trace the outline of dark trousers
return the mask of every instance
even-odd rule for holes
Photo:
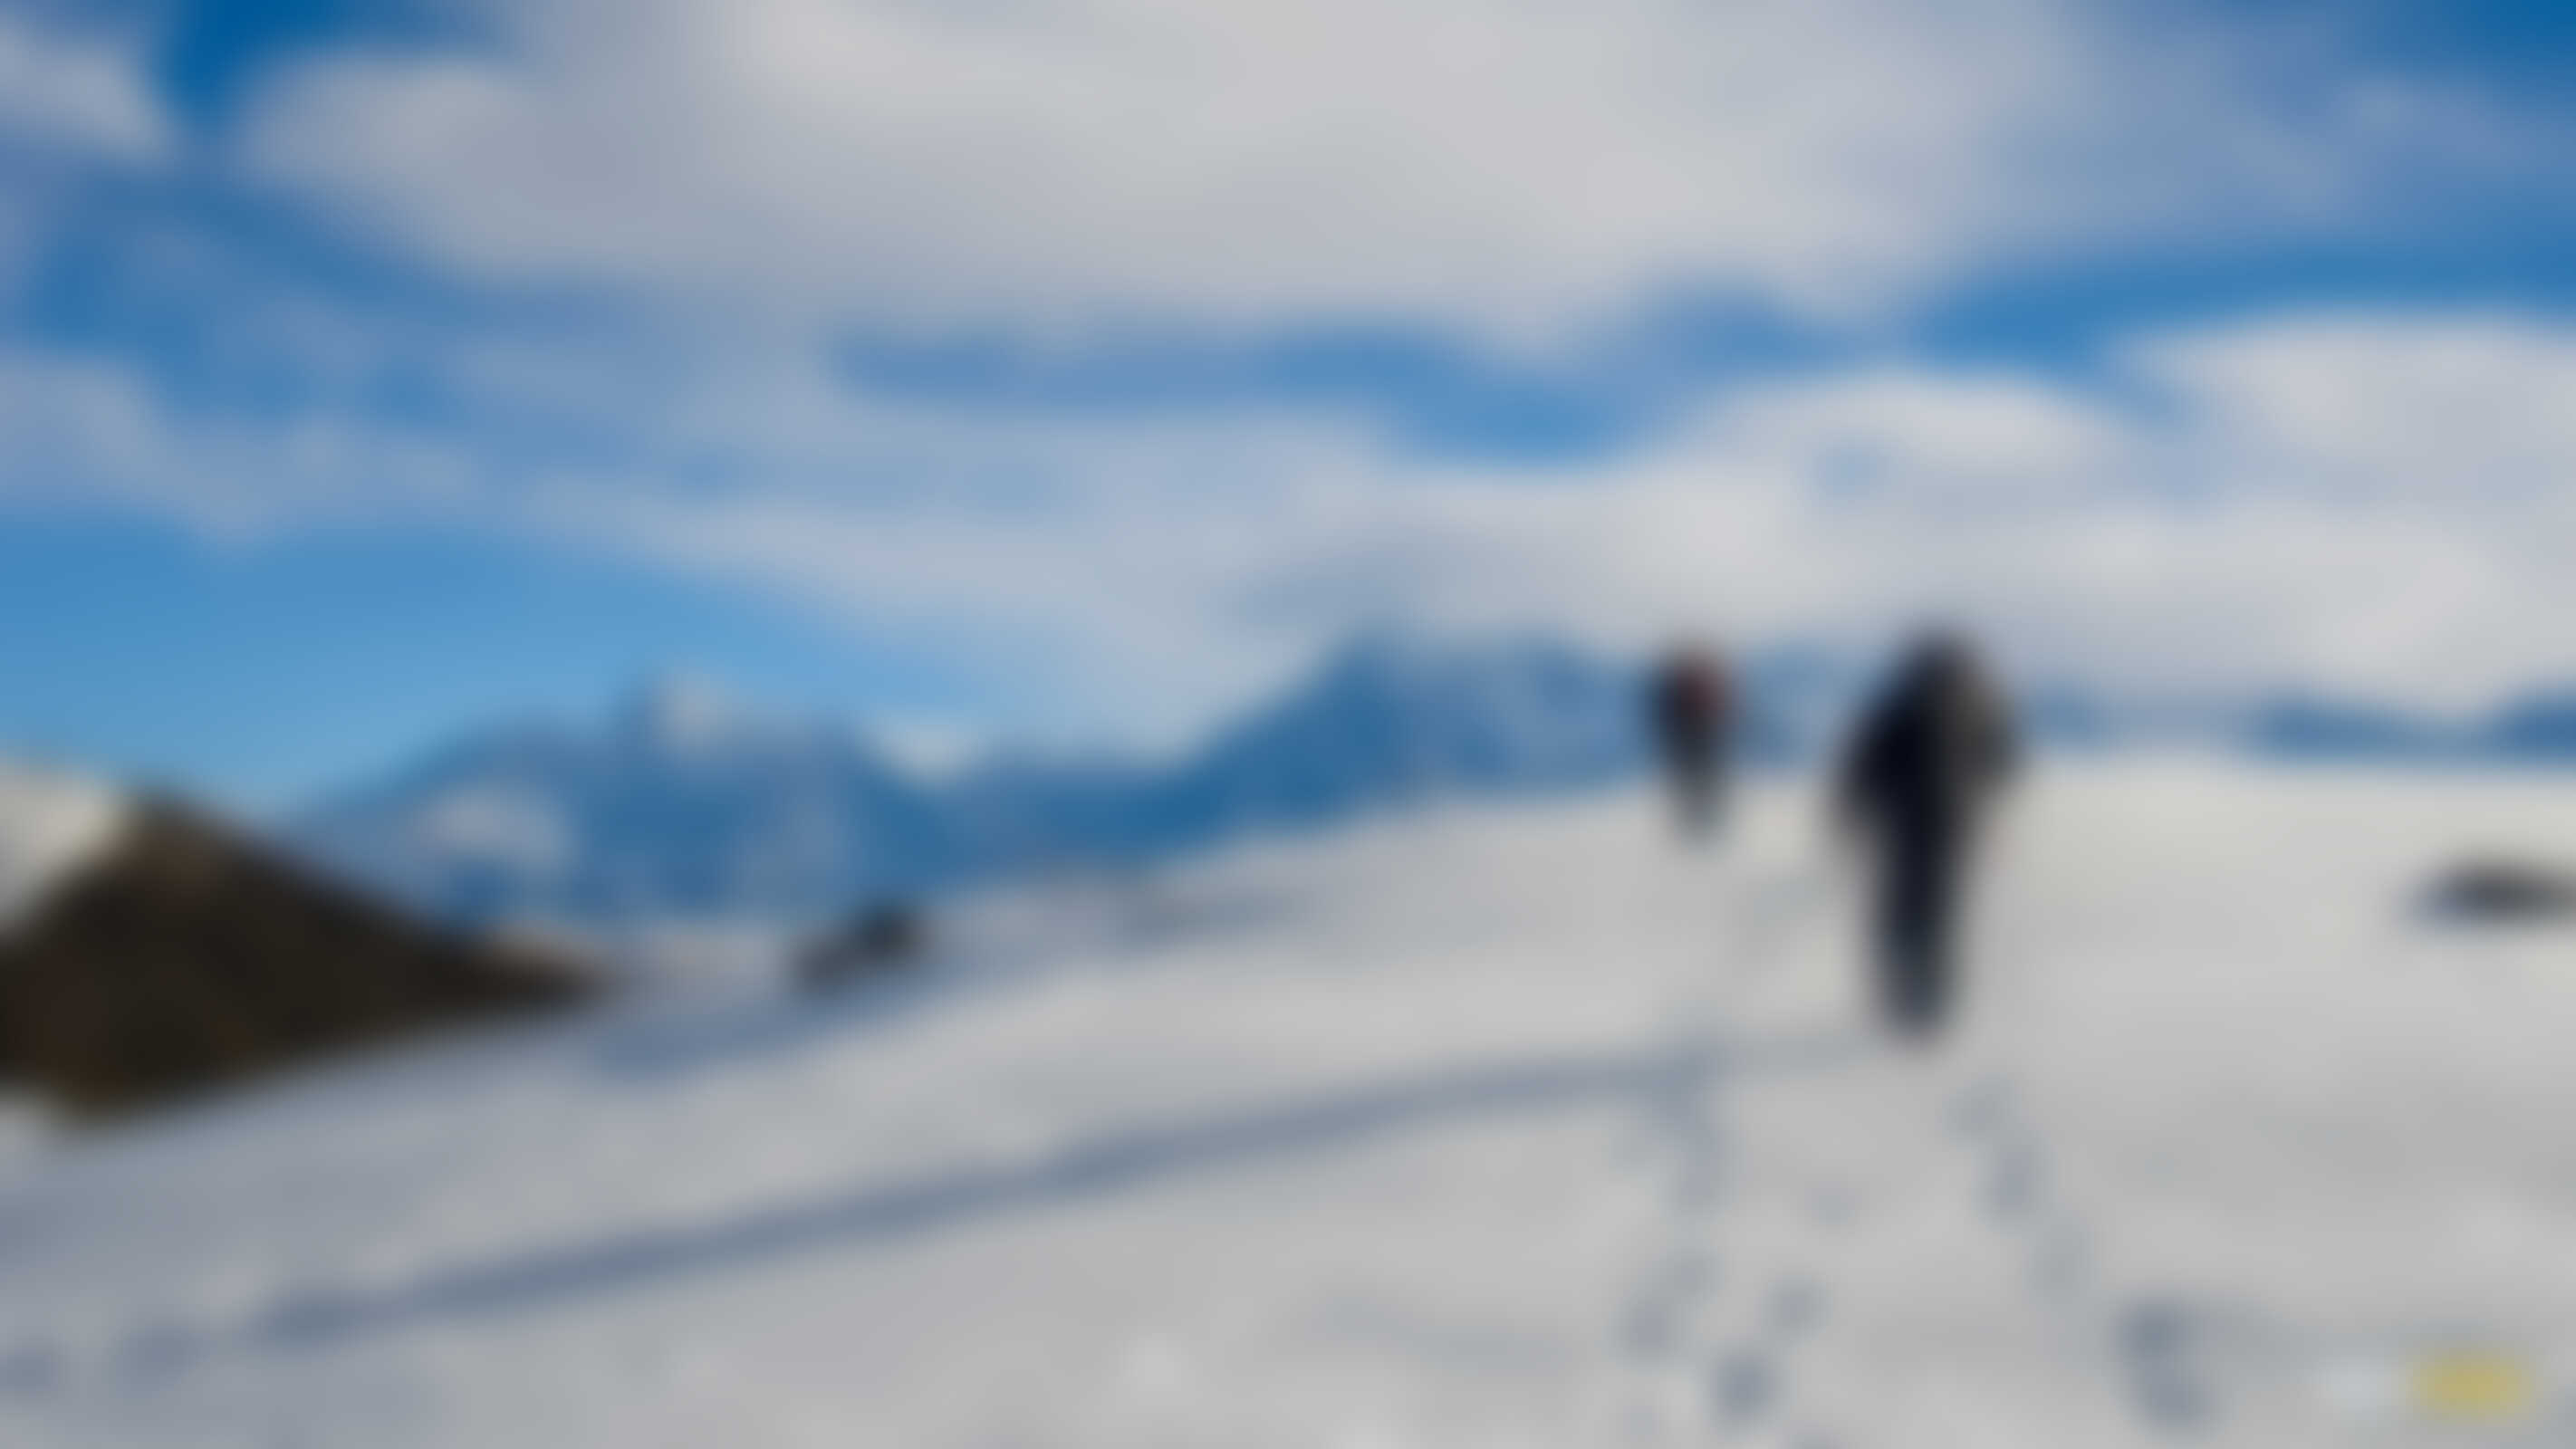
[[[1963,830],[1947,821],[1895,822],[1878,837],[1873,933],[1881,1010],[1892,1025],[1913,1034],[1938,1030],[1948,1013],[1955,974],[1956,932],[1966,847]]]
[[[1687,837],[1705,837],[1714,830],[1723,807],[1725,780],[1713,760],[1694,758],[1673,758],[1666,763],[1678,828]]]

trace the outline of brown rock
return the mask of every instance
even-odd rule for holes
[[[0,1075],[40,1089],[74,1111],[98,1113],[170,1099],[325,1054],[446,1024],[562,1005],[585,993],[585,980],[568,962],[431,928],[239,838],[180,806],[154,801],[141,806],[119,840],[0,940]]]

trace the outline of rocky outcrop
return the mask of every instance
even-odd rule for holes
[[[2562,868],[2503,858],[2478,858],[2461,863],[2437,878],[2425,893],[2425,906],[2437,917],[2458,922],[2489,922],[2563,920],[2576,916],[2576,874]]]
[[[424,926],[357,892],[329,882],[180,806],[145,801],[134,806],[116,839],[48,891],[0,936],[0,1077],[37,1089],[77,1113],[113,1111],[177,1097],[322,1055],[447,1024],[563,1005],[584,993],[583,977],[568,964],[531,950],[488,943]]]

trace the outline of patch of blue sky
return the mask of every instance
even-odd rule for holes
[[[323,788],[376,771],[461,729],[519,716],[587,717],[644,676],[685,663],[776,707],[842,714],[869,711],[930,719],[1011,717],[1030,708],[1001,673],[966,666],[966,654],[917,629],[883,637],[757,593],[693,583],[593,558],[432,529],[341,529],[266,541],[211,543],[165,523],[92,517],[10,520],[0,528],[0,738],[15,748],[114,773],[215,791],[226,804],[262,812],[289,807]]]

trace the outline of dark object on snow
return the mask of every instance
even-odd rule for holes
[[[42,909],[0,938],[0,1076],[24,1082],[79,1112],[109,1112],[179,1097],[306,1059],[451,1023],[568,1003],[587,988],[572,965],[531,952],[429,928],[353,891],[324,881],[173,803],[145,803],[115,846],[51,894]]]
[[[919,959],[927,944],[927,925],[914,907],[900,900],[871,905],[842,927],[809,945],[798,959],[798,981],[808,989],[827,989],[847,982],[909,967]]]
[[[1842,760],[1836,786],[1836,807],[1845,824],[1860,832],[1869,850],[1874,877],[1873,929],[1880,1000],[1892,1024],[1911,1034],[1938,1029],[1948,1010],[1955,969],[1957,919],[1978,830],[1992,799],[2015,768],[2017,745],[2005,701],[1971,648],[1955,635],[1934,634],[1915,645],[1892,683],[1867,714]]]
[[[2428,912],[2447,920],[2472,923],[2515,922],[2576,917],[2576,874],[2522,862],[2490,858],[2466,861],[2438,878],[2424,896]]]
[[[1733,708],[1731,684],[1723,662],[1713,651],[1702,647],[1687,647],[1674,651],[1655,671],[1649,690],[1648,715],[1676,812],[1677,822],[1685,837],[1704,837],[1716,824],[1724,799]]]

